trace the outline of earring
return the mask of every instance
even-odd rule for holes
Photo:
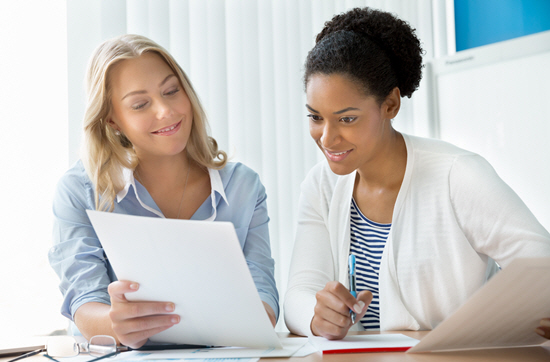
[[[115,130],[115,135],[120,136],[121,134],[122,133],[118,130]]]

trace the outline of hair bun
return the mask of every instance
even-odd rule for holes
[[[418,88],[422,74],[422,56],[423,52],[420,42],[415,34],[415,30],[411,28],[409,24],[390,13],[368,8],[355,8],[347,12],[334,16],[331,20],[325,23],[325,28],[316,36],[316,44],[324,38],[338,31],[350,31],[375,43],[388,56],[398,80],[398,85],[402,96],[409,96]]]

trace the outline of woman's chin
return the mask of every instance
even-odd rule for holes
[[[340,176],[344,176],[350,174],[356,170],[355,168],[351,167],[341,164],[333,162],[332,163],[329,159],[328,162],[330,168],[333,173]]]

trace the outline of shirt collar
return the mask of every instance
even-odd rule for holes
[[[213,202],[213,209],[215,205],[214,206],[215,193],[218,193],[228,206],[230,204],[229,203],[226,196],[223,184],[220,174],[219,170],[208,168],[210,178],[211,186],[211,195]]]
[[[123,180],[125,184],[124,188],[120,191],[117,194],[117,202],[120,203],[126,196],[129,190],[130,186],[133,186],[135,189],[135,181],[133,173],[133,170],[127,168],[123,168]]]
[[[213,214],[208,220],[216,218],[217,212],[217,202],[216,193],[224,200],[227,205],[229,205],[225,192],[219,170],[208,168],[209,176],[211,184],[211,195]],[[137,192],[133,170],[124,167],[123,172],[123,178],[125,185],[123,189],[117,193],[117,202],[119,203],[126,197],[131,185],[135,191],[137,197]],[[142,203],[138,196],[138,200],[143,207],[150,209]]]

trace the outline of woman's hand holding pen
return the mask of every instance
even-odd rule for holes
[[[109,285],[108,290],[111,301],[111,305],[109,316],[112,322],[113,331],[117,334],[116,339],[124,345],[133,348],[138,348],[144,345],[149,338],[154,335],[171,327],[180,322],[180,315],[171,314],[175,309],[174,303],[165,302],[130,302],[125,297],[125,293],[136,292],[139,288],[139,284],[128,281],[116,281]]]
[[[369,291],[363,291],[359,293],[355,299],[348,289],[343,285],[335,280],[326,284],[325,288],[320,291],[316,294],[317,303],[314,310],[315,314],[311,322],[311,330],[314,335],[322,336],[328,339],[341,339],[345,337],[350,327],[353,326],[350,315],[350,309],[356,312],[356,323],[360,320],[366,312],[369,304],[372,300],[372,293]]]

